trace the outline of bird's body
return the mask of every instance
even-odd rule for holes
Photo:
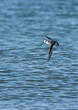
[[[58,44],[57,40],[54,40],[47,36],[44,36],[49,40],[44,40],[44,43],[49,45],[50,47],[48,53],[48,60],[50,60],[52,53],[53,46],[55,45],[59,46],[59,42]]]

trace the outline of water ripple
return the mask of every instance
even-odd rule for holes
[[[38,110],[36,109],[45,110],[50,110],[53,108],[54,110],[58,109],[65,110],[70,110],[72,109],[77,110],[78,106],[78,93],[77,95],[78,89],[78,36],[77,38],[78,30],[78,19],[78,6],[77,8],[78,3],[77,0],[71,0],[71,2],[66,0],[61,1],[53,0],[37,1],[31,0],[33,1],[29,1],[21,0],[23,1],[13,0],[14,1],[7,0],[7,2],[4,0],[0,2],[0,8],[1,12],[0,17],[0,27],[1,25],[0,32],[0,108],[1,110],[10,109],[18,110],[20,109],[24,110],[26,107],[26,110]],[[48,46],[44,44],[42,45],[44,38],[45,34],[53,38],[57,39],[60,45],[59,48],[54,47],[53,53],[50,61],[48,63]]]

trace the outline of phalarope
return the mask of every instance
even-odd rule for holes
[[[52,50],[54,45],[59,46],[59,42],[58,44],[57,40],[54,40],[47,36],[44,36],[49,40],[44,40],[44,43],[49,45],[50,47],[48,53],[48,60],[50,60],[52,54]]]

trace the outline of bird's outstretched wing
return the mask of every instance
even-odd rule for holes
[[[59,46],[59,43],[56,41],[57,46]]]
[[[46,36],[44,36],[50,40],[52,40],[50,37]]]
[[[52,53],[53,45],[51,45],[48,52],[48,60],[50,60]]]

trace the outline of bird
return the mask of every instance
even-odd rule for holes
[[[54,45],[59,46],[59,45],[58,41],[47,36],[44,37],[48,39],[43,41],[45,42],[44,43],[49,45],[50,46],[48,52],[48,60],[50,60],[52,53],[53,47]]]

